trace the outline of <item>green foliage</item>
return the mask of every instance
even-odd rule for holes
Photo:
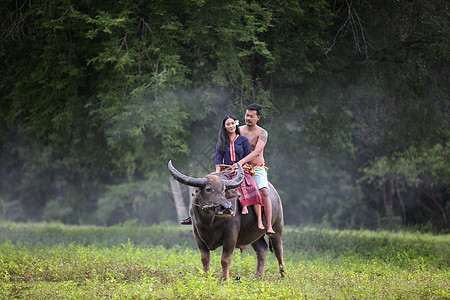
[[[427,197],[434,201],[433,206],[439,210],[439,214],[445,223],[448,223],[447,216],[448,212],[444,209],[445,202],[440,193],[448,194],[448,189],[446,183],[450,177],[450,155],[447,147],[437,144],[432,148],[421,151],[411,148],[406,152],[397,154],[391,157],[381,157],[362,170],[364,176],[360,179],[366,181],[380,190],[386,189],[386,183],[390,183],[398,198],[404,207],[402,194],[407,193],[412,190],[422,190]],[[412,206],[410,202],[405,205]]]
[[[449,199],[448,152],[449,123],[448,70],[450,51],[447,1],[381,1],[372,3],[341,1],[221,1],[181,0],[175,4],[169,1],[123,1],[115,2],[57,0],[49,2],[6,1],[0,8],[0,65],[2,72],[0,79],[0,212],[4,218],[19,221],[47,220],[75,224],[113,224],[129,218],[148,223],[175,218],[172,207],[164,199],[168,175],[166,164],[170,158],[197,177],[213,171],[213,156],[219,121],[228,112],[242,117],[245,105],[256,101],[265,106],[260,124],[269,131],[269,142],[265,153],[271,179],[282,196],[288,224],[321,223],[339,227],[376,226],[388,219],[395,225],[400,215],[406,223],[448,230]],[[154,211],[162,212],[159,216],[151,216]]]
[[[10,241],[16,243],[53,246],[74,244],[80,246],[85,246],[94,245],[108,247],[118,247],[124,244],[131,243],[134,245],[145,248],[145,247],[162,246],[168,248],[179,246],[187,247],[195,249],[196,245],[189,228],[185,227],[181,228],[175,226],[169,223],[154,224],[150,226],[141,225],[138,221],[128,221],[119,225],[105,227],[93,226],[82,226],[64,225],[60,223],[1,223],[1,242],[5,242]]]
[[[121,298],[260,299],[313,298],[400,298],[407,294],[412,299],[445,299],[449,296],[447,287],[450,281],[449,264],[449,239],[447,235],[436,235],[406,232],[343,231],[311,228],[286,227],[285,242],[285,262],[287,270],[287,277],[279,281],[277,260],[269,253],[264,276],[260,279],[252,278],[256,264],[256,259],[251,249],[242,252],[234,251],[230,273],[240,279],[224,283],[219,281],[221,271],[220,251],[211,252],[211,274],[206,278],[201,270],[200,256],[193,242],[188,248],[176,244],[176,237],[171,237],[172,244],[161,246],[164,241],[161,236],[183,230],[183,227],[166,225],[146,227],[129,224],[107,228],[38,224],[31,225],[4,223],[0,225],[1,237],[8,237],[0,241],[0,297],[7,298]],[[53,239],[37,241],[32,234],[25,236],[26,232],[49,236]],[[139,235],[147,238],[148,244],[135,238]],[[107,241],[113,235],[118,239]]]
[[[158,178],[156,173],[147,180],[139,181],[127,183],[111,185],[106,188],[105,192],[98,201],[97,218],[99,224],[111,225],[135,219],[140,222],[149,224],[156,223],[160,223],[166,220],[174,219],[175,211],[175,207],[166,194],[167,188],[167,178]]]

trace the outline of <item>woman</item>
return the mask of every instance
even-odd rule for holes
[[[250,153],[250,142],[245,136],[241,136],[240,133],[237,120],[233,115],[228,115],[223,118],[216,147],[215,163],[216,165],[216,172],[220,172],[225,169],[229,168],[233,169],[237,169],[237,162],[246,156]],[[256,182],[252,177],[248,169],[244,167],[244,181],[237,189],[241,196],[239,200],[243,208],[242,210],[242,214],[247,214],[248,212],[247,206],[253,205],[254,210],[257,217],[257,224],[259,229],[264,229],[264,226],[262,222],[261,211],[262,200]],[[230,178],[235,176],[235,172],[233,172],[228,175]]]

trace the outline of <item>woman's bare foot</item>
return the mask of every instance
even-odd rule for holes
[[[248,210],[246,206],[244,206],[242,210],[242,214],[248,214]]]
[[[266,229],[265,228],[262,222],[263,221],[258,221],[258,228],[262,230]]]

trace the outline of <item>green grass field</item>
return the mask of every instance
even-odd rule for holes
[[[200,254],[195,245],[189,227],[167,224],[151,226],[139,226],[133,223],[111,227],[81,227],[56,224],[28,224],[0,223],[0,299],[450,299],[450,235],[436,235],[410,232],[366,231],[344,231],[308,227],[304,228],[286,227],[284,235],[286,278],[279,280],[277,263],[273,254],[268,255],[265,273],[262,279],[253,279],[257,259],[249,246],[242,252],[235,250],[230,273],[233,279],[226,282],[219,281],[221,269],[220,262],[221,248],[211,254],[211,276],[204,276],[201,270]]]

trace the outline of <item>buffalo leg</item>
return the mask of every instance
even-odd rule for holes
[[[252,244],[252,246],[256,254],[257,259],[257,263],[255,277],[260,277],[262,276],[264,272],[264,268],[268,247],[264,237],[262,237]]]
[[[277,229],[276,234],[269,236],[270,243],[272,247],[274,253],[278,262],[279,268],[279,273],[282,278],[284,277],[285,267],[284,268],[283,251],[283,244],[281,236],[281,231],[280,233]]]
[[[201,260],[203,268],[203,270],[206,274],[209,272],[210,268],[210,251],[206,245],[204,243],[198,236],[198,234],[196,228],[194,228],[194,235],[196,242],[201,254]]]
[[[200,249],[201,255],[201,260],[203,268],[203,271],[207,274],[208,274],[210,267],[210,252],[208,249],[207,251]]]
[[[234,249],[234,244],[236,243],[234,243],[230,245],[223,244],[223,250],[221,260],[222,270],[222,274],[221,279],[223,280],[227,280],[229,277],[229,269],[231,264],[232,256]]]

